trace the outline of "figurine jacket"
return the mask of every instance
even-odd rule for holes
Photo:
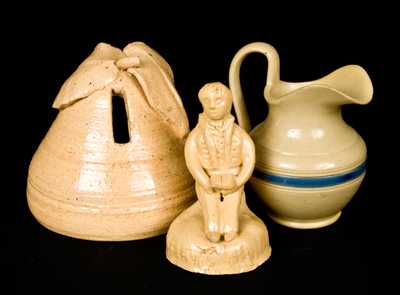
[[[220,122],[216,123],[206,118],[204,114],[200,114],[199,119],[199,123],[196,128],[197,138],[196,137],[197,148],[201,165],[206,170],[209,175],[215,173],[226,173],[236,175],[239,173],[241,163],[242,139],[241,135],[242,131],[234,122],[234,117],[231,115],[226,119]]]

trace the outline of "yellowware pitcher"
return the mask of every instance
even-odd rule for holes
[[[373,93],[371,80],[364,69],[356,65],[345,66],[318,80],[300,83],[285,82],[280,80],[280,63],[277,51],[269,44],[257,42],[247,45],[237,52],[231,64],[229,76],[230,87],[233,95],[233,101],[239,124],[247,131],[251,129],[240,83],[240,65],[248,54],[255,52],[264,54],[268,60],[267,80],[264,95],[269,107],[269,113],[266,119],[251,131],[251,135],[256,145],[256,168],[250,183],[255,191],[267,205],[270,217],[280,224],[295,228],[319,228],[333,223],[339,218],[341,211],[353,197],[364,178],[366,165],[366,144],[353,128],[346,124],[341,115],[341,105],[353,103],[358,104],[366,104],[371,101]]]

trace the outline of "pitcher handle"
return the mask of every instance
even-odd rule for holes
[[[251,128],[247,109],[244,100],[240,80],[240,68],[243,61],[250,53],[256,52],[264,54],[268,60],[268,67],[266,84],[266,88],[270,88],[280,80],[280,65],[279,56],[275,48],[268,44],[263,42],[254,42],[245,46],[238,51],[231,62],[229,73],[229,83],[233,98],[233,104],[238,120],[239,125],[247,132],[249,132]]]

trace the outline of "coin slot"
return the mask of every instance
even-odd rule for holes
[[[129,142],[130,140],[128,121],[126,106],[124,98],[118,95],[112,95],[112,114],[113,132],[114,142],[123,144]]]

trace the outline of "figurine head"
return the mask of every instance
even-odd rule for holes
[[[200,90],[198,95],[203,107],[204,112],[209,119],[216,120],[220,120],[226,117],[231,112],[232,102],[232,95],[230,89],[223,84],[219,82],[215,82],[213,83],[209,83],[203,86]]]

